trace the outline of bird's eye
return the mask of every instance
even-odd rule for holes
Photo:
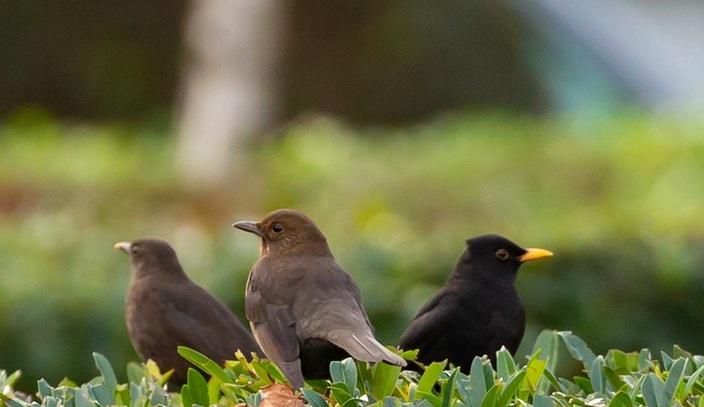
[[[132,253],[136,253],[139,252],[139,247],[135,245],[132,245],[130,249]]]
[[[271,230],[275,233],[280,233],[283,231],[283,227],[282,225],[278,223],[274,223],[271,227]]]
[[[507,250],[503,249],[499,249],[495,254],[498,259],[501,260],[506,260],[509,256],[509,254]]]

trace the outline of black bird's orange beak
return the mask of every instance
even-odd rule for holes
[[[233,223],[233,227],[247,232],[255,234],[261,237],[264,237],[264,233],[259,227],[257,222],[253,221],[240,221]]]
[[[521,262],[531,261],[540,259],[553,256],[552,252],[544,249],[536,248],[527,248],[526,253],[517,258]]]

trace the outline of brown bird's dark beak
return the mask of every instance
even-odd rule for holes
[[[255,221],[239,221],[232,224],[233,227],[247,232],[255,234],[261,237],[265,237],[263,232]]]
[[[113,246],[114,249],[119,250],[127,254],[129,254],[131,250],[131,243],[129,242],[124,241],[116,243]]]
[[[518,258],[520,262],[532,261],[544,258],[553,256],[552,252],[544,249],[536,248],[530,248],[526,249],[526,253]]]

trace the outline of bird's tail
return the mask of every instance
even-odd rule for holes
[[[301,366],[300,359],[296,359],[296,360],[288,362],[284,362],[278,363],[279,368],[280,368],[290,383],[292,388],[296,389],[300,388],[304,386],[304,379],[301,372]]]
[[[406,361],[402,358],[389,350],[377,341],[373,336],[369,335],[359,336],[350,332],[344,332],[337,335],[332,335],[335,339],[333,343],[346,351],[354,358],[361,361],[374,362],[385,361],[395,365],[406,366]]]

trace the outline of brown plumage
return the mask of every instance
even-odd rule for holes
[[[191,281],[183,271],[175,252],[167,242],[154,239],[139,239],[132,242],[120,242],[113,246],[130,256],[133,271],[126,298],[126,322],[130,340],[142,360],[152,359],[164,370],[175,369],[171,381],[178,385],[185,383],[190,364],[177,353],[177,345],[187,346],[204,354],[218,363],[234,358],[234,354],[238,349],[248,356],[253,352],[261,353],[252,336],[231,311],[202,288]]]
[[[281,368],[294,388],[302,387],[305,379],[327,378],[329,362],[350,356],[358,360],[372,362],[385,361],[405,367],[405,361],[387,349],[374,338],[371,325],[362,304],[358,287],[334,258],[322,233],[306,215],[295,210],[282,209],[272,213],[260,222],[244,221],[235,223],[234,227],[261,236],[260,256],[250,272],[246,290],[245,309],[255,337],[265,354]]]

